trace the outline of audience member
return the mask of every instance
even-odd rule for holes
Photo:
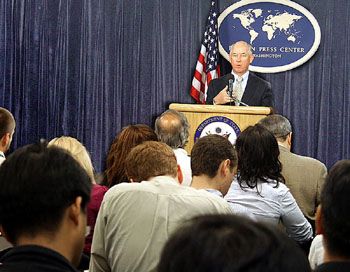
[[[314,227],[315,214],[320,201],[321,189],[322,189],[327,172],[327,170],[324,164],[317,160],[312,158],[298,155],[291,152],[292,138],[292,128],[288,119],[280,115],[269,115],[258,122],[269,130],[275,137],[278,143],[280,154],[279,159],[282,165],[282,174],[285,179],[285,183],[294,197],[303,213],[312,224]]]
[[[153,130],[149,126],[140,124],[126,126],[118,133],[111,146],[107,158],[107,167],[106,171],[107,183],[110,188],[116,184],[124,182],[129,182],[125,172],[125,159],[132,148],[141,143],[145,141],[157,141],[157,136]]]
[[[256,222],[234,215],[209,215],[194,218],[180,228],[170,237],[163,250],[158,268],[159,272],[183,272],[187,271],[200,272],[223,272],[227,271],[234,272],[294,272],[311,271],[306,257],[297,245],[281,231],[271,226]]]
[[[44,144],[37,144],[23,147],[13,152],[0,168],[0,224],[7,239],[15,246],[0,258],[0,271],[78,271],[73,267],[79,263],[84,243],[86,224],[86,207],[89,201],[91,185],[90,179],[82,167],[65,151],[56,147],[48,147]]]
[[[170,234],[183,222],[196,215],[216,213],[231,213],[231,209],[226,201],[214,195],[203,190],[198,190],[185,186],[178,185],[182,178],[181,170],[177,163],[175,155],[169,146],[160,142],[148,141],[133,148],[126,159],[125,164],[127,176],[133,183],[125,183],[116,185],[107,192],[102,203],[96,224],[91,253],[90,272],[101,271],[155,271],[161,251]]]
[[[327,271],[337,272],[350,271],[350,203],[349,199],[350,191],[350,160],[343,160],[336,163],[331,169],[327,177],[321,197],[321,203],[316,218],[316,228],[318,233],[323,234],[324,258],[324,263],[315,270],[317,272],[329,272]]]
[[[191,151],[191,165],[193,177],[191,187],[198,189],[203,189],[222,197],[226,194],[232,182],[233,178],[236,173],[237,163],[238,161],[236,152],[233,146],[227,138],[217,135],[208,135],[197,140]]]
[[[5,154],[8,150],[12,141],[13,133],[14,135],[15,125],[15,120],[12,114],[7,109],[0,107],[0,165],[4,162],[5,158]]]
[[[286,229],[287,233],[296,241],[302,244],[311,241],[313,233],[310,223],[306,220],[289,190],[283,183],[284,179],[281,173],[281,164],[278,159],[279,153],[278,144],[272,133],[262,126],[258,124],[247,128],[238,136],[236,143],[236,147],[238,155],[238,170],[237,179],[232,183],[228,193],[225,198],[230,204],[235,213],[239,213],[259,221],[266,221],[277,225],[281,220]]]
[[[108,189],[106,186],[96,184],[94,177],[94,169],[89,154],[84,145],[83,145],[76,139],[71,137],[65,136],[60,136],[62,137],[52,139],[49,143],[49,146],[57,146],[62,148],[68,151],[73,157],[83,168],[89,176],[92,183],[92,189],[91,194],[90,201],[87,207],[87,218],[88,234],[85,239],[85,243],[83,252],[89,256],[91,250],[91,246],[95,223],[100,206],[103,199],[104,195]]]
[[[155,131],[158,137],[159,141],[163,142],[170,146],[173,150],[177,159],[177,162],[180,166],[182,171],[183,177],[183,181],[181,185],[190,186],[192,177],[191,169],[191,165],[190,158],[184,148],[188,141],[189,133],[189,124],[186,116],[182,113],[175,110],[169,109],[163,113],[156,119],[155,124]]]

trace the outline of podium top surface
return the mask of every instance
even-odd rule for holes
[[[257,106],[232,106],[214,105],[210,105],[190,104],[184,104],[172,103],[168,108],[173,109],[182,112],[201,112],[206,113],[204,112],[211,113],[228,113],[245,114],[268,115],[272,113],[272,112],[271,108],[267,107]]]

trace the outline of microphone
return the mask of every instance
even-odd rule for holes
[[[230,98],[233,98],[233,81],[234,83],[233,79],[229,79],[228,84],[227,94],[228,94]]]

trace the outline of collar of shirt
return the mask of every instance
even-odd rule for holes
[[[246,87],[249,75],[249,71],[246,71],[242,76],[242,87],[243,93]],[[240,77],[232,71],[231,70],[231,74],[234,76],[235,80],[235,84],[237,82],[237,78]]]
[[[5,158],[5,156],[3,152],[1,150],[0,152],[0,157]]]
[[[222,198],[223,198],[223,194],[219,191],[215,189],[203,189],[206,191],[213,194],[218,196]]]
[[[182,153],[184,155],[188,156],[188,154],[186,150],[182,148],[177,148],[173,149],[174,152],[177,153],[175,152]]]
[[[163,183],[167,183],[180,185],[178,181],[173,177],[167,176],[156,176],[151,178],[147,181],[142,181],[144,182],[148,182]]]

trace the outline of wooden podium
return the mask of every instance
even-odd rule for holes
[[[190,126],[190,130],[189,141],[185,148],[189,155],[194,143],[194,137],[196,130],[200,124],[208,118],[215,116],[222,116],[230,119],[235,122],[241,131],[250,125],[256,124],[259,120],[272,113],[271,109],[268,107],[255,107],[233,106],[209,105],[187,104],[180,104],[172,103],[168,108],[173,109],[183,113],[187,118],[189,122]]]

